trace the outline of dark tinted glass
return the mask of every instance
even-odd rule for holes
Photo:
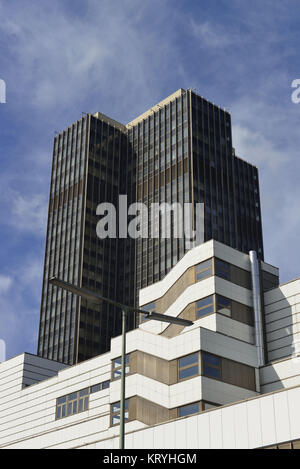
[[[219,369],[217,368],[212,367],[205,365],[203,367],[203,374],[208,377],[219,378],[221,377],[221,373]]]
[[[213,296],[208,296],[210,297],[204,298],[202,299],[197,302],[197,308],[199,308],[209,305],[213,303]]]
[[[180,370],[179,373],[179,379],[182,379],[197,375],[198,375],[198,365],[196,366],[194,366]]]
[[[208,260],[203,262],[197,265],[196,266],[196,271],[197,273],[205,269],[211,268],[212,262],[211,264],[211,259]]]
[[[180,359],[179,360],[179,366],[180,368],[197,363],[198,363],[198,353],[195,353],[184,357]]]
[[[217,259],[215,261],[215,275],[216,275],[227,280],[230,280],[230,265],[225,262],[224,262]]]
[[[57,404],[62,404],[66,402],[66,396],[64,396],[59,398],[58,397]]]
[[[199,318],[205,315],[213,313],[213,305],[211,305],[207,307],[199,310],[197,310],[197,318]]]
[[[91,386],[90,391],[92,393],[93,393],[97,392],[101,390],[101,384],[97,384],[93,386]]]
[[[102,383],[102,389],[106,389],[110,387],[110,381],[109,380]]]
[[[203,355],[203,361],[204,363],[209,365],[220,366],[220,362],[221,362],[219,357],[216,357],[212,355],[205,353]]]
[[[222,296],[218,295],[217,296],[217,301],[218,307],[229,307],[231,304],[231,300]]]
[[[122,357],[119,357],[113,360],[113,364],[114,368],[116,368],[122,365]],[[126,355],[125,358],[125,363],[128,364],[129,362],[129,355]]]
[[[185,406],[179,408],[179,417],[181,417],[193,414],[199,412],[199,403],[195,403],[193,404],[192,404]]]

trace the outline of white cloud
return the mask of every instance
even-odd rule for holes
[[[295,277],[299,276],[300,252],[298,248],[300,228],[300,218],[299,214],[300,196],[298,181],[298,175],[300,171],[300,163],[297,157],[298,153],[298,144],[297,127],[290,123],[299,119],[297,115],[297,107],[290,102],[288,92],[285,100],[272,100],[274,92],[284,84],[288,85],[288,81],[284,74],[280,74],[274,80],[271,88],[269,83],[263,84],[261,88],[250,92],[250,96],[243,96],[232,103],[231,110],[233,125],[233,145],[236,149],[236,154],[242,158],[258,166],[259,171],[265,254],[265,260],[276,265],[280,268],[281,281],[287,281]]]
[[[10,275],[0,275],[0,339],[5,340],[7,347],[7,353],[8,357],[26,351],[35,353],[36,349],[38,329],[39,311],[42,277],[42,255],[37,253],[35,256],[31,254],[20,258],[19,265],[15,265],[11,270]],[[9,288],[13,286],[13,290]]]
[[[18,101],[21,92],[23,102],[27,100],[27,107],[33,106],[36,110],[58,112],[63,108],[80,104],[85,105],[87,96],[97,112],[102,103],[95,100],[98,94],[113,96],[117,90],[118,96],[124,96],[119,105],[135,107],[140,90],[149,91],[153,98],[153,90],[161,87],[160,74],[165,70],[165,56],[172,57],[174,49],[170,40],[163,39],[149,28],[152,19],[163,21],[166,10],[162,4],[156,0],[142,4],[135,0],[130,2],[116,1],[101,1],[89,0],[83,15],[79,17],[66,14],[60,1],[54,1],[47,5],[32,2],[28,8],[4,8],[0,28],[10,43],[10,49],[14,56],[14,73],[17,68],[22,77],[22,82],[19,91],[16,85],[21,83],[15,79],[11,85]],[[156,9],[159,5],[159,19]],[[157,72],[157,79],[152,79]],[[146,14],[148,22],[144,22]]]
[[[27,231],[37,235],[43,235],[45,232],[46,219],[48,210],[48,206],[44,194],[37,194],[30,196],[26,196],[16,193],[12,197],[12,209],[10,222],[18,231]]]
[[[11,277],[4,275],[0,275],[0,294],[5,293],[9,290],[12,285],[13,281]]]
[[[197,22],[192,18],[190,22],[191,27],[191,31],[195,38],[201,41],[203,46],[217,49],[227,47],[235,42],[235,37],[223,28],[222,30],[218,26],[207,21],[203,22]]]
[[[277,149],[275,142],[271,141],[265,137],[264,133],[258,130],[252,130],[247,127],[237,124],[233,124],[233,136],[234,146],[236,149],[236,155],[242,158],[261,168],[266,166],[271,173],[280,167],[280,166],[288,161],[289,155],[282,151]]]
[[[23,193],[18,190],[11,189],[13,183],[9,178],[9,174],[5,173],[1,178],[3,184],[0,192],[2,200],[1,211],[2,214],[0,223],[13,228],[15,234],[29,234],[40,237],[45,237],[46,224],[48,209],[48,201],[45,193]],[[5,180],[5,176],[8,176],[8,180]],[[35,189],[34,184],[31,190]]]

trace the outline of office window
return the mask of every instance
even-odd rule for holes
[[[120,424],[120,402],[116,402],[118,403],[112,404],[111,409],[111,421],[112,425],[116,425]],[[129,420],[129,399],[125,400],[125,422]]]
[[[181,417],[190,415],[198,413],[200,410],[200,402],[196,402],[196,403],[191,404],[180,407],[179,406],[178,412],[178,416]]]
[[[67,396],[63,396],[63,397],[57,399],[56,412],[56,417],[57,419],[61,418],[66,417],[67,413],[67,406],[66,408],[67,400]]]
[[[203,367],[203,375],[207,377],[219,379],[221,379],[221,358],[215,356],[207,353],[203,353],[202,355]]]
[[[121,377],[122,371],[121,373],[122,363],[122,357],[119,357],[113,360],[113,362],[112,379],[117,379]],[[127,374],[130,372],[129,359],[129,355],[126,355],[125,360],[125,374]]]
[[[196,281],[199,281],[212,275],[212,259],[210,259],[197,265],[196,266]]]
[[[110,384],[109,380],[103,382],[84,389],[59,398],[57,399],[56,410],[56,418],[58,419],[66,417],[83,411],[88,410],[89,400],[89,395],[96,392],[109,388]]]
[[[101,383],[94,385],[90,387],[90,392],[91,394],[105,389],[109,388],[110,384],[110,381],[108,380]]]
[[[89,387],[80,391],[72,393],[66,396],[61,397],[57,399],[56,412],[56,418],[59,419],[81,412],[88,410],[89,400]]]
[[[213,295],[210,296],[205,298],[204,298],[196,302],[196,317],[199,318],[205,315],[210,314],[214,312],[213,297]]]
[[[232,301],[229,299],[219,295],[216,295],[216,311],[227,316],[231,316],[232,305]]]
[[[215,259],[215,275],[225,279],[228,280],[230,280],[230,265],[226,262],[222,261],[218,259]]]
[[[199,354],[198,352],[186,356],[178,360],[178,374],[179,380],[181,379],[185,379],[199,374]]]

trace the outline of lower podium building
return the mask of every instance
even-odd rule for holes
[[[140,305],[143,309],[192,320],[194,325],[187,327],[149,320],[145,314],[138,328],[127,333],[126,364],[126,404],[125,447],[154,449],[243,448],[300,448],[300,278],[280,286],[278,269],[257,259],[254,251],[248,255],[215,241],[211,240],[189,251],[162,280],[140,291]],[[0,448],[90,448],[117,449],[119,444],[121,352],[121,337],[112,338],[109,352],[73,366],[66,365],[25,353],[0,364]]]

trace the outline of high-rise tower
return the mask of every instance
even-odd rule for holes
[[[263,248],[258,176],[257,168],[237,157],[232,146],[231,123],[230,114],[191,91],[181,89],[125,126],[99,113],[88,115],[55,137],[54,144],[42,299],[38,351],[39,355],[68,363],[75,363],[106,351],[112,336],[120,334],[120,312],[106,305],[98,307],[48,285],[48,279],[54,275],[80,286],[85,286],[105,296],[130,304],[136,302],[139,289],[162,279],[190,247],[184,238],[172,237],[173,220],[171,219],[171,238],[99,239],[96,234],[96,207],[102,202],[113,203],[118,213],[118,195],[127,194],[129,203],[142,201],[148,207],[153,203],[204,203],[204,240],[215,239],[246,253],[254,249],[263,260]],[[135,319],[131,318],[128,328],[134,327]],[[149,216],[149,234],[151,231],[151,220]]]
[[[230,113],[211,103],[190,90],[181,89],[127,125],[129,139],[136,155],[137,167],[137,200],[149,205],[153,202],[186,203],[204,203],[205,216],[204,241],[215,239],[248,254],[249,250],[256,250],[259,258],[263,260],[263,248],[258,175],[257,168],[237,157],[232,146],[231,123]],[[171,239],[138,239],[136,246],[136,290],[162,279],[184,254],[189,248],[183,239]]]
[[[121,317],[119,311],[107,304],[94,305],[48,284],[48,279],[55,275],[64,280],[96,291],[104,296],[132,303],[134,296],[133,276],[134,268],[134,246],[130,239],[99,239],[96,234],[96,208],[100,202],[108,202],[117,206],[119,193],[127,193],[129,198],[135,196],[135,182],[132,178],[133,172],[126,169],[132,167],[131,154],[127,160],[127,147],[126,128],[120,124],[97,112],[94,116],[88,115],[55,137],[54,144],[44,273],[38,348],[38,355],[71,364],[102,353],[107,350],[111,337],[121,333]],[[127,327],[132,328],[134,324],[133,317]]]

